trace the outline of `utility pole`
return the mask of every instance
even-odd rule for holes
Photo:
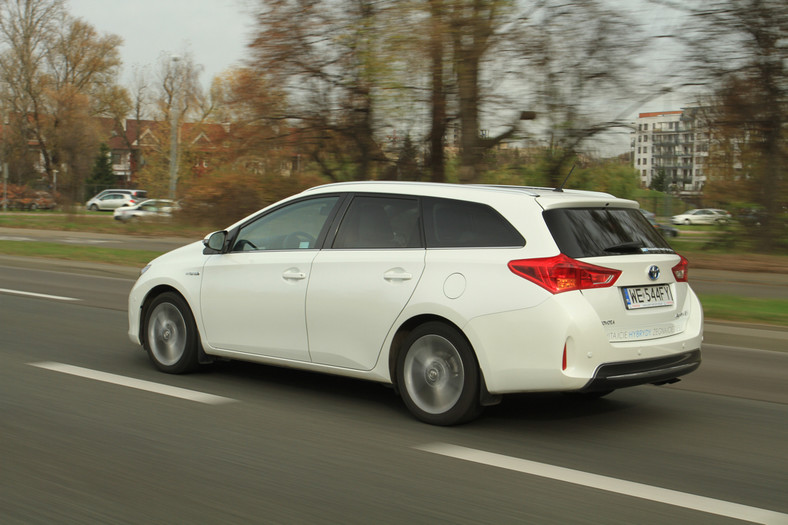
[[[176,192],[178,173],[178,102],[178,92],[181,86],[179,85],[180,69],[179,65],[180,57],[176,55],[171,57],[173,80],[173,91],[170,110],[171,129],[170,146],[170,160],[169,173],[170,177],[169,186],[169,199],[175,200]]]

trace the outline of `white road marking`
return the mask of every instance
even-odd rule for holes
[[[0,236],[0,241],[33,241],[33,239],[31,238],[24,237],[10,236]]]
[[[45,294],[29,292],[17,290],[8,289],[0,288],[0,293],[5,293],[9,294],[40,298],[51,299],[63,301],[81,301],[81,299],[69,297],[60,296]]]
[[[752,522],[772,525],[788,524],[788,515],[772,511],[681,492],[560,467],[459,446],[442,443],[433,443],[414,447],[419,450],[431,453],[542,477],[611,492],[709,513]]]
[[[99,244],[108,243],[114,241],[106,240],[95,239],[73,238],[65,238],[60,240],[64,243],[79,244]]]
[[[229,398],[157,383],[84,368],[55,362],[40,362],[38,363],[28,363],[32,366],[103,382],[109,383],[196,402],[215,405],[235,402],[236,400]]]

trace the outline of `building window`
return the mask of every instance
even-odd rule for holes
[[[637,165],[640,165],[641,164],[641,160],[639,157],[637,160]]]
[[[648,142],[648,135],[644,135],[644,142]]]
[[[638,154],[642,153],[641,152],[641,147],[638,147]]]
[[[643,153],[646,154],[648,153],[648,147],[644,147],[643,149]]]
[[[647,131],[648,129],[648,123],[644,124],[644,130]]]

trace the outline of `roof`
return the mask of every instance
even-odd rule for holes
[[[637,116],[640,118],[646,118],[663,116],[670,115],[680,115],[684,113],[681,109],[676,111],[671,111],[653,112],[641,113]]]

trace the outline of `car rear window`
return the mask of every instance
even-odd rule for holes
[[[646,219],[638,209],[620,208],[563,208],[544,211],[544,219],[555,241],[562,253],[573,258],[604,256],[622,254],[673,253],[673,250],[660,234]]]
[[[516,229],[493,208],[485,204],[447,199],[428,198],[424,200],[425,229],[426,233],[427,247],[432,248],[506,247],[521,247],[525,245],[525,240]]]

